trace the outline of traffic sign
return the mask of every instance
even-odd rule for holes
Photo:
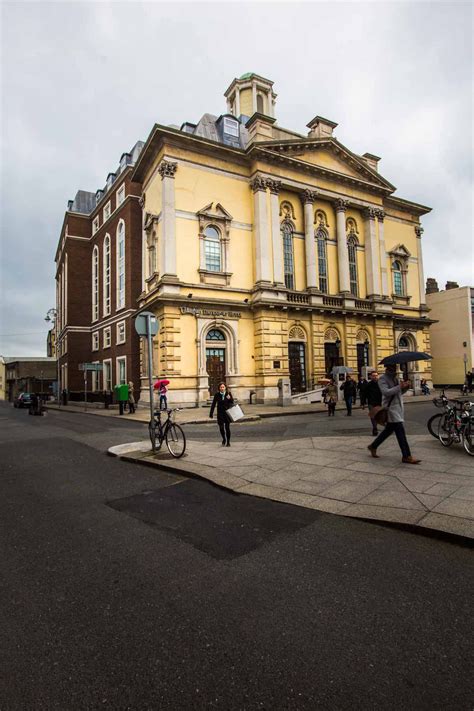
[[[159,327],[159,323],[157,317],[152,312],[146,311],[147,312],[142,312],[136,316],[135,321],[135,328],[138,335],[142,337],[150,336],[154,336],[158,333]]]

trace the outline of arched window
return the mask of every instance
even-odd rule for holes
[[[125,307],[125,226],[123,221],[121,221],[118,226],[117,231],[117,304],[116,308],[119,309]]]
[[[357,253],[356,248],[357,242],[355,236],[349,236],[347,241],[348,249],[349,272],[350,278],[350,293],[354,296],[358,297],[358,282],[357,259]]]
[[[288,289],[294,289],[294,267],[293,244],[293,227],[289,220],[285,220],[281,226],[281,231],[283,240],[284,256],[284,270],[285,284]]]
[[[99,315],[99,251],[96,245],[93,250],[92,259],[92,320],[94,321],[98,319]]]
[[[392,264],[393,282],[394,294],[398,296],[404,296],[404,283],[401,263],[396,259]]]
[[[408,349],[409,347],[409,342],[407,338],[408,337],[402,336],[399,340],[399,348],[402,349]]]
[[[326,244],[327,234],[325,230],[320,227],[316,232],[318,265],[319,279],[319,290],[323,293],[328,294],[328,281],[327,258],[327,249]]]
[[[104,287],[103,296],[103,310],[104,316],[110,315],[111,309],[111,273],[110,269],[111,265],[110,262],[111,257],[110,252],[110,236],[106,234],[103,245],[103,283]]]
[[[207,271],[222,272],[221,244],[220,243],[220,234],[216,227],[208,226],[204,231],[204,243],[205,263],[205,267]]]
[[[208,333],[206,337],[206,340],[211,341],[225,341],[225,337],[223,333],[218,329],[211,329]]]
[[[262,95],[263,94],[258,93],[257,96],[257,112],[263,114],[265,113],[264,108],[264,99]]]

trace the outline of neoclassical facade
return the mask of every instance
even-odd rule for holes
[[[254,391],[256,402],[276,402],[279,379],[289,377],[293,394],[311,389],[336,365],[346,365],[357,373],[397,349],[429,350],[429,324],[424,288],[420,219],[430,208],[394,196],[395,187],[378,172],[379,157],[370,154],[356,155],[333,136],[337,124],[317,115],[309,124],[307,136],[279,127],[275,117],[276,96],[272,82],[253,73],[234,80],[225,93],[228,112],[219,117],[205,114],[197,124],[186,122],[178,129],[155,124],[134,168],[132,180],[142,185],[142,288],[138,308],[155,312],[161,326],[154,342],[153,374],[169,378],[172,403],[204,404],[219,381],[224,380],[243,401]],[[141,353],[142,395],[146,397],[146,355]],[[430,381],[430,364],[412,364]]]

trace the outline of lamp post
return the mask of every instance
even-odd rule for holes
[[[59,356],[58,343],[59,343],[58,336],[59,334],[58,319],[59,316],[57,308],[50,308],[47,312],[45,319],[46,322],[50,322],[53,321],[54,325],[55,343],[54,345],[57,364],[57,399],[58,407],[61,408],[60,385],[60,371]]]

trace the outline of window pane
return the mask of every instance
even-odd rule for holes
[[[282,231],[284,251],[284,262],[285,284],[289,289],[294,289],[294,271],[293,248],[293,233],[290,225],[284,224],[282,227]]]
[[[206,238],[207,239],[215,241],[219,241],[220,237],[220,235],[218,231],[215,227],[209,226],[205,229],[204,234]]]
[[[353,296],[358,296],[358,288],[357,265],[357,259],[356,246],[352,238],[348,242],[348,257],[349,261],[350,283],[350,291]]]
[[[402,275],[400,271],[394,271],[393,275],[394,283],[394,290],[395,294],[400,296],[403,295],[403,290]]]
[[[317,242],[319,277],[319,288],[322,293],[328,293],[327,263],[326,246],[325,233],[319,232]]]
[[[205,249],[205,253],[206,269],[210,271],[221,271],[221,254],[220,245],[219,241],[215,242],[206,238],[204,241]]]
[[[217,340],[224,341],[225,339],[224,335],[220,330],[216,329],[213,329],[208,332],[207,336],[207,340]]]

